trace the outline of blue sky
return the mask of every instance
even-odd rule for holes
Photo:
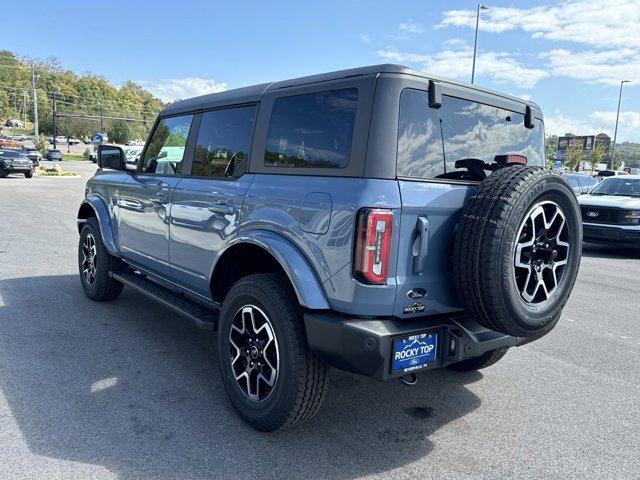
[[[2,47],[17,54],[41,58],[57,56],[65,67],[80,73],[89,71],[103,75],[117,84],[129,79],[139,82],[166,100],[274,80],[375,63],[399,63],[436,74],[468,81],[470,76],[476,3],[465,1],[375,1],[353,0],[313,2],[296,0],[274,1],[108,1],[90,6],[85,2],[31,0],[27,2],[8,2],[3,5],[4,18],[28,20],[3,22]],[[476,83],[537,101],[545,112],[548,133],[613,133],[619,80],[632,80],[624,88],[619,139],[640,141],[640,0],[620,0],[524,1],[487,1],[490,9],[481,13]]]

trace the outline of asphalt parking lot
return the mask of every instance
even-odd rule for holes
[[[84,192],[84,184],[96,167],[89,162],[61,162],[65,168],[82,174],[82,178],[32,178],[10,176],[0,182],[0,478],[120,478],[124,479],[197,478],[374,478],[415,479],[594,478],[623,479],[640,478],[640,434],[640,250],[586,246],[576,287],[557,328],[542,340],[510,351],[502,361],[480,373],[461,374],[444,370],[420,374],[418,386],[409,388],[395,381],[382,384],[333,370],[326,402],[316,418],[293,430],[267,435],[252,430],[233,412],[218,376],[214,334],[199,331],[157,304],[128,289],[115,302],[99,304],[86,299],[80,288],[76,263],[77,232],[75,214]]]

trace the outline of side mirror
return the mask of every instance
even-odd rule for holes
[[[122,171],[126,169],[125,155],[121,147],[113,145],[101,144],[98,148],[97,156],[98,160],[98,166],[101,168],[105,168]]]

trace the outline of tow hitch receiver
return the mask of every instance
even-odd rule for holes
[[[417,375],[414,373],[408,373],[398,378],[399,381],[405,385],[409,386],[413,386],[417,384],[418,378],[417,380]]]

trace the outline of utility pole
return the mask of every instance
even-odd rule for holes
[[[100,110],[100,133],[104,133],[103,120],[103,107],[101,102],[99,106]]]
[[[22,107],[23,113],[23,127],[26,127],[27,119],[27,89],[23,90],[23,109]]]
[[[489,7],[478,3],[477,8],[476,24],[475,31],[474,45],[473,58],[471,78],[471,84],[475,83],[474,82],[475,71],[476,59],[477,48],[478,32],[479,26],[480,10],[489,10]]]
[[[611,163],[611,167],[613,170],[614,166],[616,149],[616,145],[618,125],[620,109],[622,92],[623,84],[630,82],[627,80],[623,80],[620,84],[619,96],[618,100],[615,126],[613,144],[612,148]]]
[[[53,97],[53,149],[55,150],[57,147],[56,139],[57,135],[57,124],[56,126],[57,121],[56,102],[56,95],[57,91],[52,93]]]
[[[34,114],[34,131],[35,141],[39,140],[38,116],[37,95],[35,84],[35,77],[36,79],[35,69],[32,69],[32,91]]]

